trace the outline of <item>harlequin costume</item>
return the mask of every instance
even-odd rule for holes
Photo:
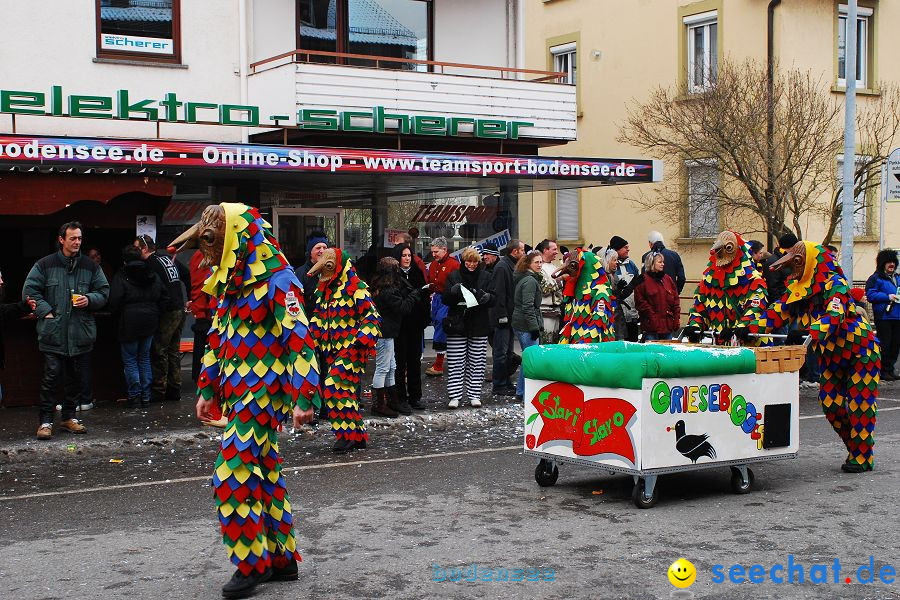
[[[615,339],[614,324],[615,301],[610,292],[610,284],[609,279],[598,258],[593,252],[578,247],[556,275],[565,274],[569,275],[563,290],[563,301],[566,306],[564,318],[566,322],[561,331],[559,343],[570,344],[611,341]]]
[[[206,208],[199,224],[173,242],[172,246],[192,236],[213,266],[203,290],[217,300],[198,382],[199,398],[219,404],[228,422],[223,433],[212,482],[222,533],[228,556],[238,570],[222,591],[226,598],[245,597],[257,584],[269,579],[297,579],[296,562],[300,560],[292,524],[292,511],[281,470],[277,433],[296,406],[305,411],[319,405],[317,390],[319,377],[312,338],[302,306],[303,288],[280,250],[268,224],[253,207],[226,203]]]
[[[880,372],[880,348],[873,331],[863,312],[857,308],[842,270],[828,250],[811,242],[801,241],[789,250],[784,257],[772,265],[777,268],[789,263],[793,268],[785,295],[773,303],[757,319],[747,321],[749,332],[769,331],[788,322],[796,322],[800,329],[809,329],[812,346],[816,349],[821,372],[819,397],[825,416],[847,447],[848,455],[842,469],[848,472],[872,471],[878,388]]]
[[[368,436],[359,408],[357,393],[366,362],[374,353],[375,344],[380,335],[380,319],[365,283],[358,277],[354,268],[340,249],[329,248],[309,273],[320,275],[314,296],[314,306],[310,308],[310,326],[318,351],[323,360],[321,393],[336,440],[334,449],[337,453],[366,447]]]
[[[767,305],[767,290],[765,280],[756,269],[749,246],[738,233],[727,230],[720,233],[710,251],[710,261],[696,290],[685,333],[697,339],[703,331],[715,331],[718,343],[728,343],[731,330],[743,320],[756,318],[763,313]],[[750,345],[758,345],[769,341],[763,338],[751,340]]]

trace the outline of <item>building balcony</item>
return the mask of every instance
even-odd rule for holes
[[[577,112],[575,86],[559,82],[566,74],[525,69],[318,51],[297,50],[252,63],[248,84],[249,103],[260,107],[261,122],[277,122],[278,126],[291,129],[338,130],[357,133],[396,134],[508,139],[543,146],[560,144],[576,138]],[[272,130],[259,128],[254,133]]]

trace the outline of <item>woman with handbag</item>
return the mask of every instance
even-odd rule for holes
[[[515,285],[513,310],[511,324],[524,353],[525,348],[540,343],[540,335],[544,325],[541,309],[542,294],[541,287],[543,280],[542,272],[543,262],[542,252],[532,251],[522,256],[516,264],[514,277]],[[524,394],[524,369],[520,369],[516,391],[516,401],[521,401]]]
[[[481,263],[481,256],[475,248],[467,247],[462,254],[463,266],[449,275],[441,301],[450,308],[442,324],[447,336],[447,387],[449,399],[448,408],[453,409],[458,407],[465,394],[473,407],[480,407],[490,328],[488,309],[495,301],[495,296],[490,290],[490,277]]]

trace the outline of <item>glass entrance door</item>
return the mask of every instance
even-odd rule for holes
[[[278,241],[292,266],[301,267],[309,259],[305,254],[306,240],[313,231],[324,231],[330,241],[338,247],[343,245],[343,215],[341,209],[313,209],[291,208],[274,208],[273,213],[273,224]]]

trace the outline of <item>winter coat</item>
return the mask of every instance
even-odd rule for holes
[[[789,268],[785,267],[773,272],[770,268],[772,264],[784,256],[784,251],[779,248],[768,258],[764,261],[762,269],[762,275],[766,282],[767,296],[770,302],[774,302],[781,299],[784,295],[786,291],[786,281],[791,272]]]
[[[539,331],[543,329],[543,318],[540,311],[542,297],[541,288],[542,274],[529,271],[523,272],[516,272],[514,278],[515,283],[514,296],[514,303],[511,321],[512,328],[517,331],[528,332]]]
[[[432,291],[436,293],[443,294],[446,289],[446,284],[448,276],[460,268],[460,263],[448,254],[444,259],[432,261],[428,266],[428,283],[433,284]]]
[[[109,285],[100,267],[87,257],[79,253],[71,257],[64,256],[60,250],[37,261],[27,276],[23,289],[23,298],[30,297],[36,301],[36,328],[39,350],[46,353],[74,356],[90,352],[96,339],[96,324],[93,312],[105,307],[109,293]],[[72,299],[73,292],[87,297],[88,305],[82,308],[73,308]]]
[[[169,304],[167,289],[145,261],[139,260],[126,263],[122,269],[115,275],[111,287],[108,308],[119,315],[118,338],[121,342],[133,341],[153,335],[157,329],[160,315]]]
[[[3,322],[21,318],[29,314],[31,310],[27,302],[24,300],[18,303],[0,304],[0,368],[3,368],[5,363],[5,352],[2,331],[2,324]]]
[[[664,256],[664,273],[668,274],[677,288],[677,292],[680,294],[686,283],[686,277],[682,261],[680,255],[676,252],[665,247],[662,242],[655,242],[651,250],[659,252]],[[641,262],[644,263],[649,252],[642,254]]]
[[[190,277],[190,290],[191,312],[195,319],[211,319],[212,315],[213,301],[210,295],[202,291],[203,286],[210,273],[210,268],[201,269],[199,266],[203,259],[203,254],[198,250],[192,256],[189,263]]]
[[[645,273],[640,284],[635,289],[635,303],[640,316],[641,328],[644,333],[663,334],[671,333],[678,329],[680,322],[680,307],[678,293],[675,285],[670,276],[664,273],[660,276],[656,273]]]
[[[403,319],[419,308],[423,292],[420,288],[413,289],[405,279],[400,279],[398,287],[389,287],[383,288],[372,294],[374,304],[381,318],[381,338],[389,339],[398,337],[401,331]]]
[[[189,270],[183,280],[182,267],[175,263],[173,259],[156,251],[146,259],[149,267],[159,278],[166,288],[168,296],[165,311],[184,310],[186,299],[186,288],[190,288],[190,275]]]
[[[446,282],[446,290],[442,295],[442,302],[449,307],[448,314],[463,314],[465,337],[487,337],[491,331],[489,315],[489,309],[495,301],[495,297],[490,288],[490,278],[480,263],[474,272],[463,267],[451,273]],[[479,302],[477,306],[470,308],[465,307],[463,295],[457,284],[464,286],[471,292]]]
[[[493,327],[508,327],[513,310],[514,294],[515,289],[513,275],[517,261],[506,254],[496,262],[491,277],[491,288],[495,296],[495,302],[490,311],[491,323]],[[504,317],[508,321],[504,323],[499,323]]]
[[[408,314],[403,316],[401,327],[403,328],[410,327],[416,329],[424,330],[431,322],[430,312],[431,308],[430,303],[429,293],[423,291],[419,296],[419,301]],[[417,267],[417,263],[413,263],[409,270],[404,272],[402,268],[400,270],[401,277],[406,281],[413,290],[422,288],[426,283],[424,272]]]
[[[613,293],[616,297],[621,308],[623,316],[625,322],[633,323],[639,321],[639,315],[635,306],[633,292],[639,281],[640,271],[635,263],[629,257],[623,261],[620,261],[616,274],[616,285],[613,289]],[[618,281],[626,281],[626,287],[620,289],[618,286]],[[620,330],[617,317],[616,331],[618,336]],[[621,330],[623,334],[625,330],[623,327]]]
[[[897,284],[900,284],[900,276],[894,275],[892,279],[882,271],[878,271],[870,276],[866,283],[866,298],[872,305],[875,321],[888,320],[900,320],[900,303],[895,302],[891,304],[889,298],[889,294],[900,295]]]

